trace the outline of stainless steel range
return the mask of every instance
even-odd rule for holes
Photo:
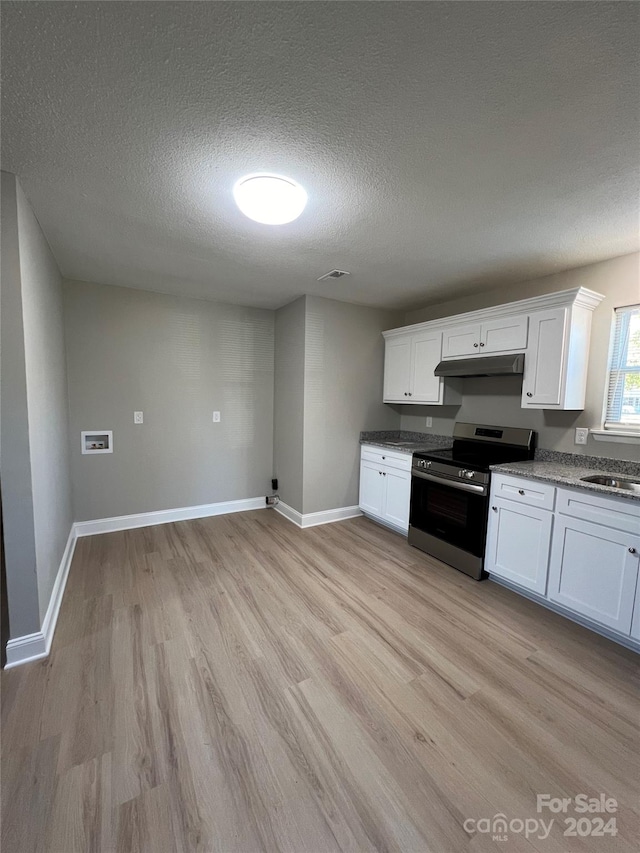
[[[535,446],[535,433],[527,429],[460,423],[455,423],[452,448],[413,454],[410,520],[408,539],[409,543],[479,580],[487,576],[483,570],[490,486],[490,466],[499,463],[520,461],[533,458]]]

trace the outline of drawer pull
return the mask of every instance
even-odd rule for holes
[[[492,510],[495,512],[499,511],[497,510],[499,509],[495,506],[492,506]]]
[[[531,392],[527,392],[526,395],[527,397],[531,398],[533,395],[533,393]]]
[[[519,495],[524,496],[525,494],[525,490],[521,489],[518,490]]]
[[[636,548],[632,547],[629,547],[629,553],[634,554],[636,553]]]
[[[479,344],[478,343],[474,343],[474,348],[478,348]]]

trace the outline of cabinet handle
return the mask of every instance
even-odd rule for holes
[[[526,392],[526,396],[530,398],[533,396],[532,392]]]
[[[382,472],[384,477],[385,475],[386,477],[386,472]]]
[[[498,510],[497,506],[492,506],[492,510],[495,512],[499,511]]]
[[[382,459],[383,460],[387,459],[386,458],[383,454]]]
[[[382,475],[382,473],[383,472],[379,471],[379,475]]]
[[[518,491],[519,495],[525,496],[525,491],[523,489],[519,489]]]
[[[482,342],[480,342],[479,346],[482,347],[483,347],[486,345]]]
[[[629,547],[629,553],[634,554],[636,553],[636,548],[632,547]]]
[[[410,391],[408,394],[409,398],[410,396],[411,398],[412,394]]]
[[[479,344],[478,343],[474,343],[473,347],[474,346],[476,348],[478,348]]]

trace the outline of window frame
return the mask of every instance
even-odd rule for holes
[[[612,437],[617,434],[640,438],[640,423],[629,423],[621,420],[615,421],[608,419],[610,392],[614,374],[640,373],[640,365],[629,368],[625,359],[625,367],[614,369],[613,362],[616,352],[616,342],[618,337],[616,334],[619,315],[627,311],[631,317],[636,312],[640,317],[640,303],[632,303],[634,304],[617,306],[614,310],[612,316],[606,372],[606,379],[604,393],[601,430],[597,431],[602,435],[608,435]]]

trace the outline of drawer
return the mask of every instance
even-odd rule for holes
[[[371,462],[389,467],[407,471],[411,471],[412,459],[412,454],[396,452],[377,447],[366,445],[362,445],[361,450],[361,460]]]
[[[493,497],[511,500],[519,503],[537,507],[548,510],[554,510],[556,488],[551,485],[526,479],[501,475],[494,475],[492,479],[492,487],[491,492]]]
[[[640,502],[622,498],[601,496],[591,492],[578,490],[558,489],[557,509],[559,513],[586,521],[590,521],[620,531],[638,536],[640,532]]]

